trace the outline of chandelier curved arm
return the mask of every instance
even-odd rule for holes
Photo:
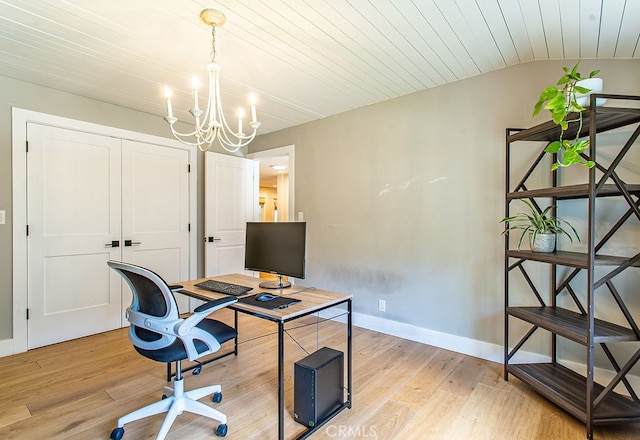
[[[239,116],[238,131],[236,132],[230,127],[222,110],[222,101],[220,96],[219,77],[218,73],[216,72],[212,79],[214,84],[214,95],[216,98],[216,105],[221,125],[221,129],[218,134],[220,143],[224,146],[235,149],[236,152],[238,148],[248,145],[255,137],[260,123],[254,120],[249,123],[253,130],[251,134],[247,135],[242,131],[242,120],[240,114]],[[255,103],[251,103],[252,109],[255,108]]]

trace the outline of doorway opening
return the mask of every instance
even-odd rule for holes
[[[266,222],[288,222],[295,221],[294,197],[295,179],[294,164],[294,145],[262,151],[257,153],[249,154],[248,157],[259,162],[260,175],[259,190],[259,221]],[[273,274],[260,273],[260,278],[269,279],[275,279]]]

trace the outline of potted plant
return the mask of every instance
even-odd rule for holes
[[[576,229],[568,222],[557,217],[548,215],[554,207],[553,205],[546,207],[541,213],[536,209],[531,202],[525,200],[521,200],[529,209],[529,213],[517,213],[516,215],[503,218],[500,222],[505,223],[506,227],[502,234],[507,234],[510,230],[518,229],[522,231],[518,244],[519,250],[526,234],[530,233],[530,247],[533,252],[553,252],[555,248],[556,238],[556,234],[565,234],[573,243],[573,236],[580,242],[580,239]],[[562,224],[566,224],[574,235],[569,233]]]
[[[555,86],[548,87],[541,94],[539,100],[534,107],[533,116],[538,115],[543,108],[550,111],[553,122],[561,128],[559,139],[550,143],[544,150],[549,153],[560,153],[556,162],[550,168],[555,171],[560,166],[565,167],[574,164],[581,164],[589,168],[594,166],[595,162],[583,159],[580,154],[585,152],[589,147],[590,142],[588,138],[583,140],[579,138],[582,127],[583,117],[582,113],[586,108],[578,100],[591,92],[592,89],[585,87],[585,83],[580,82],[594,78],[600,70],[593,70],[586,79],[577,71],[580,61],[578,61],[572,69],[563,66],[564,73]],[[570,122],[578,122],[578,128],[575,139],[565,139],[564,134]]]

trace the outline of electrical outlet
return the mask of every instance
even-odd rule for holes
[[[0,224],[5,224],[6,222],[6,211],[4,210],[0,210]]]
[[[298,222],[302,222],[304,221],[304,217],[303,212],[298,212],[297,214],[298,218],[297,220]]]
[[[386,311],[386,301],[381,299],[380,298],[378,305],[378,307],[379,311],[384,312]]]

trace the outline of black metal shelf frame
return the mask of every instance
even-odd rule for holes
[[[590,108],[583,113],[583,125],[571,122],[564,138],[573,138],[581,128],[580,137],[590,136],[589,152],[582,157],[597,162],[588,172],[588,182],[580,185],[560,186],[558,177],[562,170],[550,171],[551,188],[529,188],[527,184],[533,174],[546,164],[543,146],[516,186],[511,190],[511,144],[524,141],[549,142],[558,139],[561,130],[551,121],[526,129],[506,128],[506,150],[505,217],[509,215],[510,202],[520,199],[527,199],[541,212],[536,198],[548,198],[554,206],[561,200],[587,199],[587,253],[560,251],[547,254],[509,249],[509,236],[505,233],[504,296],[504,379],[508,381],[509,373],[523,381],[548,399],[585,423],[587,438],[593,439],[593,425],[613,423],[631,423],[640,421],[640,400],[626,376],[640,360],[640,329],[630,309],[626,306],[620,293],[614,284],[614,278],[626,271],[640,267],[640,245],[634,255],[604,255],[600,251],[632,217],[640,220],[640,185],[625,182],[615,171],[632,148],[639,148],[636,142],[640,136],[640,96],[595,94],[590,97]],[[537,331],[542,329],[551,334],[551,363],[522,365],[509,364],[513,357]],[[559,336],[586,346],[586,377],[569,371],[557,361],[557,340]],[[629,207],[601,237],[596,237],[596,198],[615,197]],[[597,135],[621,127],[632,130],[615,157],[607,167],[596,155]],[[595,297],[598,288],[606,288],[626,321],[623,326],[596,319]],[[510,273],[519,271],[529,287],[537,304],[524,307],[510,306]],[[550,273],[549,300],[545,300],[527,272],[525,265],[529,261],[548,265]],[[614,378],[604,387],[594,381],[595,346],[601,348],[615,373]],[[531,324],[525,335],[511,346],[509,337],[510,317]],[[616,343],[635,343],[636,350],[624,363],[615,358],[609,345]],[[583,303],[571,283],[579,273],[586,273],[586,298]],[[577,312],[558,306],[558,297],[565,292],[569,295]],[[594,106],[596,98],[605,98],[623,104],[619,107],[598,107]],[[598,279],[595,268],[607,266],[612,269]],[[614,390],[619,384],[623,385],[628,396],[618,394]],[[561,278],[558,271],[560,267],[574,268]]]

